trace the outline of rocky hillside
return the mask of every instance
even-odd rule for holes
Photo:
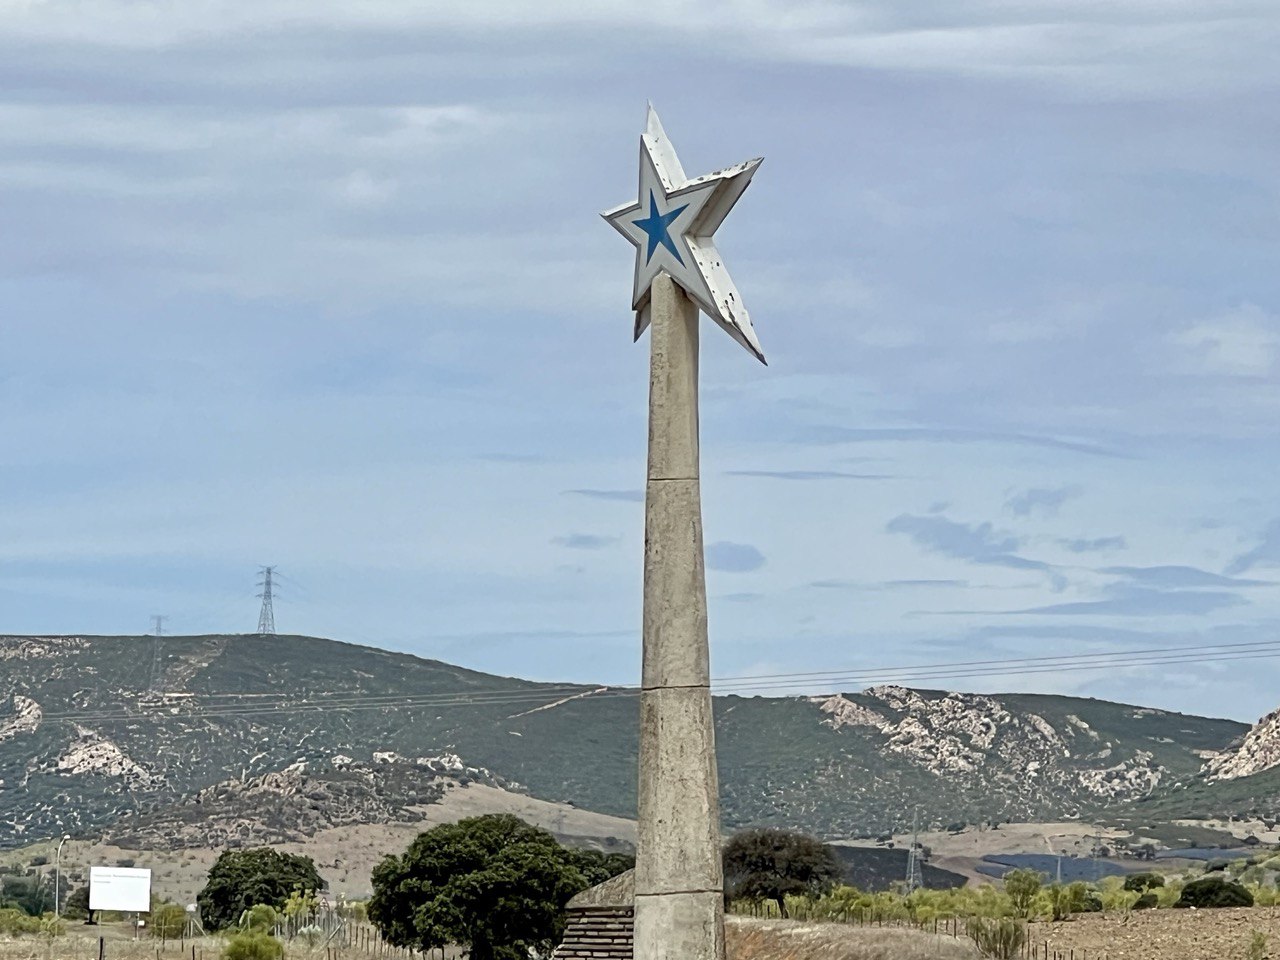
[[[1206,769],[1209,780],[1232,780],[1255,775],[1280,765],[1280,708],[1261,719],[1238,742],[1234,743],[1226,750],[1208,761]]]
[[[60,834],[110,831],[123,839],[175,845],[292,835],[358,821],[411,820],[452,784],[476,781],[621,817],[634,815],[638,703],[630,691],[588,686],[539,684],[477,673],[442,663],[333,641],[302,637],[209,636],[153,637],[0,637],[0,847]],[[1221,752],[1248,730],[1244,725],[1092,700],[1026,695],[984,696],[883,687],[819,698],[720,697],[715,707],[726,825],[787,825],[832,837],[873,835],[905,828],[917,803],[936,825],[1087,816],[1164,792],[1169,784],[1197,778],[1205,756]]]
[[[406,758],[384,754],[366,764],[338,754],[319,766],[301,760],[278,772],[222,782],[203,788],[180,800],[146,812],[126,814],[107,828],[106,838],[120,846],[133,849],[230,848],[263,844],[298,843],[331,828],[365,824],[417,822],[426,818],[426,808],[441,801],[448,790],[474,782],[506,789],[510,786],[487,770],[465,766],[457,756]]]

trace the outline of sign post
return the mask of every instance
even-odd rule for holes
[[[706,314],[763,363],[764,358],[749,317],[714,244],[713,233],[746,188],[761,161],[757,159],[689,181],[652,106],[641,141],[639,199],[602,215],[636,247],[633,301],[636,339],[651,326],[648,467],[646,488],[642,678],[634,932],[634,960],[723,960],[725,954],[720,822],[712,708],[700,491],[698,403],[699,311]]]

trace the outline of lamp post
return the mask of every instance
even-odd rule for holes
[[[57,846],[55,857],[55,918],[60,918],[60,863],[61,851],[64,844],[71,839],[70,835],[64,835],[59,842]]]

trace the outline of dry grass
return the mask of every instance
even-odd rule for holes
[[[1062,923],[1032,923],[1028,929],[1028,938],[1038,949],[1046,941],[1050,950],[1076,956],[1103,957],[1107,960],[1246,960],[1248,943],[1255,932],[1268,936],[1269,957],[1280,957],[1280,910],[1269,907],[1202,910],[1168,909],[1135,912],[1131,914],[1082,914]]]
[[[370,872],[387,853],[402,853],[419,833],[441,823],[453,823],[462,818],[489,813],[513,813],[525,821],[565,836],[589,839],[612,837],[634,843],[635,821],[600,814],[476,784],[448,791],[441,802],[421,809],[426,819],[416,822],[348,826],[321,831],[304,843],[272,844],[279,851],[312,856],[332,895],[365,900],[371,893]],[[124,858],[153,871],[153,892],[159,897],[183,904],[193,903],[222,848],[196,848],[165,851],[128,849],[104,842],[73,841],[64,848],[61,861],[64,872],[76,876],[75,883],[83,882],[89,865],[111,865]],[[53,845],[45,843],[0,852],[0,864],[25,867],[33,856],[42,855],[53,861]]]
[[[72,924],[67,935],[51,939],[31,935],[15,939],[0,937],[0,960],[97,960],[99,953],[99,937],[104,938],[104,960],[220,960],[226,940],[216,936],[160,941],[145,935],[135,940],[128,926],[106,924],[93,927]],[[285,960],[411,960],[409,952],[372,943],[366,949],[358,945],[326,948],[323,944],[309,949],[301,940],[293,940],[285,945]],[[417,960],[458,960],[463,952],[455,947],[442,951],[433,951],[425,957],[419,954]]]
[[[169,941],[161,952],[161,943],[146,937],[134,940],[109,927],[103,927],[106,960],[180,960],[190,960],[194,946],[197,960],[219,960],[223,941],[212,937],[191,939],[180,945],[179,941]],[[50,940],[39,937],[25,937],[18,939],[0,939],[0,960],[97,960],[99,947],[98,936],[85,936],[77,932]]]
[[[730,917],[726,923],[727,949],[729,960],[972,960],[980,955],[969,941],[902,928],[867,928],[836,924]]]

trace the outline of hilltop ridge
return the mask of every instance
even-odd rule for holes
[[[353,816],[411,818],[449,786],[474,782],[624,818],[634,815],[638,704],[633,691],[586,684],[549,684],[489,675],[430,659],[306,636],[217,635],[163,638],[156,658],[155,637],[0,637],[0,845],[13,846],[56,833],[156,829],[192,843],[227,834],[215,811],[237,820],[250,805],[264,810],[251,834],[284,828],[283,796],[309,809],[296,829],[319,829]],[[982,695],[885,686],[821,697],[716,697],[715,706],[725,826],[786,825],[830,837],[866,836],[904,829],[917,802],[935,824],[1087,817],[1134,801],[1162,797],[1171,785],[1197,780],[1204,764],[1249,731],[1245,724],[1087,699],[1026,694]]]

